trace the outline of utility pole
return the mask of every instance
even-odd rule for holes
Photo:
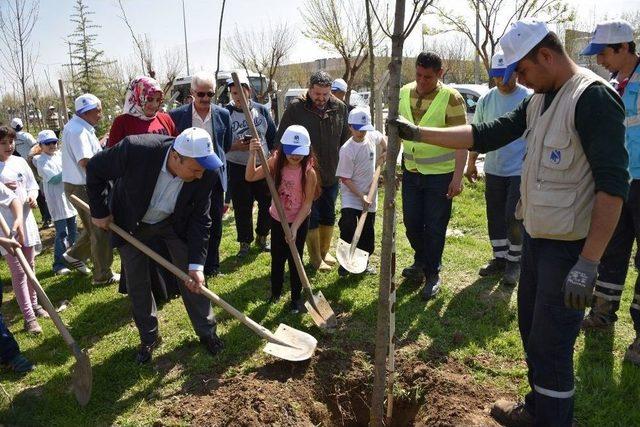
[[[480,72],[479,67],[479,40],[480,36],[479,35],[480,31],[479,14],[480,0],[476,0],[476,25],[475,29],[476,35],[475,33],[476,47],[475,51],[474,72],[474,83],[479,84],[480,77],[479,76]]]
[[[190,75],[189,57],[188,52],[187,29],[186,31],[186,20],[185,9],[184,0],[182,0],[182,7],[183,21],[184,39],[185,49],[186,61],[187,75]]]

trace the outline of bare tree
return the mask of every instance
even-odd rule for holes
[[[173,85],[174,81],[182,71],[185,63],[180,51],[176,50],[166,49],[162,56],[162,72],[160,73],[161,85],[163,86],[163,90],[166,95]]]
[[[456,37],[450,38],[440,38],[431,41],[425,45],[425,50],[431,51],[436,53],[442,58],[443,64],[443,81],[447,82],[462,83],[466,83],[473,82],[474,78],[473,50],[468,40],[462,36],[458,35]],[[414,68],[410,72],[415,73]],[[489,77],[485,75],[485,80]]]
[[[378,427],[384,425],[384,398],[387,382],[387,361],[393,361],[393,334],[392,312],[396,306],[390,302],[395,298],[395,254],[396,210],[395,198],[397,193],[396,174],[396,161],[400,147],[400,140],[396,126],[390,126],[388,130],[388,144],[387,161],[384,177],[383,231],[381,244],[379,294],[375,343],[374,381],[370,417],[370,425]],[[388,117],[392,119],[398,118],[400,83],[404,42],[414,29],[428,6],[432,5],[434,0],[412,0],[410,16],[405,27],[405,0],[396,0],[393,28],[393,34],[386,30],[375,7],[371,9],[379,24],[381,31],[390,38],[392,43],[391,60],[388,67],[390,74],[387,92],[389,110]],[[393,405],[392,392],[393,381],[390,379],[388,391],[389,398],[387,402],[387,423],[390,423]],[[393,364],[389,363],[389,375],[393,377]]]
[[[128,19],[122,0],[117,0],[121,13],[120,17],[128,29],[136,47],[139,56],[143,74],[145,73],[150,77],[155,78],[156,72],[153,62],[153,50],[151,42],[146,34],[141,35],[136,33],[133,28]]]
[[[37,55],[33,51],[31,45],[31,39],[34,27],[38,19],[39,5],[39,0],[28,1],[24,0],[4,0],[0,6],[0,54],[2,58],[0,62],[0,68],[13,80],[20,85],[23,104],[23,118],[29,131],[29,120],[27,108],[27,84],[32,77]]]
[[[221,10],[219,23],[218,34],[217,57],[215,76],[217,82],[217,80],[220,68],[220,59],[222,39],[222,30],[223,20],[226,2],[226,0],[222,0]]]
[[[302,13],[304,24],[303,34],[310,39],[316,40],[321,47],[340,55],[344,62],[345,70],[342,77],[347,83],[348,89],[344,102],[349,103],[350,89],[358,72],[368,57],[369,51],[368,31],[366,16],[366,5],[360,0],[306,0]],[[372,37],[374,48],[382,41],[382,35],[378,24],[373,28]],[[371,1],[371,9],[377,9],[377,1]]]
[[[512,22],[528,17],[533,17],[551,23],[557,23],[574,20],[575,14],[564,0],[468,0],[468,10],[472,13],[472,17],[479,16],[480,36],[476,42],[474,20],[469,16],[463,15],[440,4],[434,5],[432,9],[442,24],[444,28],[435,28],[428,33],[432,34],[453,31],[461,33],[472,42],[488,74],[491,64],[491,58],[495,52],[499,40],[509,28]]]
[[[267,27],[257,31],[240,32],[237,26],[231,36],[224,41],[226,51],[236,64],[247,72],[254,71],[260,75],[260,87],[256,88],[257,96],[260,102],[265,102],[275,90],[274,84],[276,73],[296,43],[294,30],[285,23]],[[262,81],[262,76],[266,77],[267,85],[263,88]]]

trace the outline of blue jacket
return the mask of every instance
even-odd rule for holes
[[[227,192],[227,177],[226,158],[225,154],[231,148],[232,140],[232,131],[230,123],[230,116],[227,110],[212,103],[211,105],[214,151],[222,161],[223,165],[217,172],[220,178],[223,191]],[[189,104],[176,108],[169,113],[175,124],[177,132],[180,133],[186,129],[192,127],[193,104]]]
[[[626,86],[623,93],[622,98],[625,108],[625,112],[626,116],[625,121],[625,143],[629,156],[629,171],[632,179],[640,179],[640,71],[637,67]]]

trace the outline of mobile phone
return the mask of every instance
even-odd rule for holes
[[[247,134],[243,136],[243,141],[244,143],[248,143],[252,138],[252,136]]]

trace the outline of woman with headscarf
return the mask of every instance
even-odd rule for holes
[[[176,127],[169,114],[159,111],[163,101],[163,92],[158,82],[153,78],[144,76],[138,76],[131,81],[126,92],[123,114],[116,117],[110,129],[107,147],[114,146],[127,136],[145,134],[159,134],[177,137]],[[157,304],[179,295],[179,289],[175,277],[166,270],[152,262],[150,268],[151,289]],[[169,257],[168,251],[165,245],[159,242],[157,245],[152,245],[152,249],[167,258]],[[119,288],[120,293],[127,293],[125,275],[122,273]]]
[[[163,99],[163,90],[155,79],[144,76],[140,76],[133,79],[129,85],[126,93],[123,113],[115,118],[110,131],[107,146],[111,147],[127,136],[145,134],[160,134],[172,136],[177,136],[175,125],[168,113],[159,112]]]

